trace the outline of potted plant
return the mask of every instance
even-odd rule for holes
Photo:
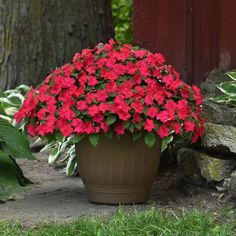
[[[137,203],[147,201],[149,191],[158,169],[161,149],[165,149],[168,143],[175,139],[190,140],[195,143],[203,133],[204,122],[201,116],[201,110],[202,96],[198,87],[185,84],[180,78],[179,73],[170,65],[166,64],[164,56],[159,53],[152,53],[147,50],[125,44],[118,43],[111,39],[107,44],[99,44],[93,49],[85,49],[80,53],[76,53],[71,64],[67,64],[53,71],[37,89],[31,89],[23,105],[15,117],[18,124],[23,120],[30,135],[43,137],[49,140],[72,136],[75,144],[78,158],[78,169],[88,194],[88,198],[93,202],[108,203]]]

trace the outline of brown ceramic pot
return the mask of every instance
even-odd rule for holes
[[[123,204],[142,203],[148,200],[150,189],[158,170],[160,158],[160,151],[161,141],[158,137],[155,144],[152,148],[148,148],[143,139],[139,139],[135,143],[132,139],[131,135],[123,135],[120,140],[115,139],[109,139],[105,137],[101,137],[97,147],[93,147],[87,138],[79,142],[76,146],[77,159],[79,172],[86,189],[88,198],[92,202],[110,204]]]

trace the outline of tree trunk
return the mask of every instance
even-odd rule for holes
[[[43,80],[46,75],[54,68],[72,60],[73,54],[84,48],[94,46],[99,42],[106,42],[109,38],[113,37],[113,32],[110,2],[109,0],[0,0],[0,88],[7,89],[12,88],[20,84],[36,85]]]

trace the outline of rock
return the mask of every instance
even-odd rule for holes
[[[236,111],[235,107],[227,106],[228,105],[219,104],[212,102],[208,97],[204,97],[203,100],[203,106],[202,115],[207,123],[208,122],[209,122],[217,124],[227,125],[236,127]]]
[[[217,158],[195,150],[193,149],[187,148],[183,148],[178,151],[178,154],[177,159],[179,164],[182,168],[186,175],[187,176],[191,178],[196,182],[194,183],[201,184],[202,182],[202,178],[203,178],[208,182],[212,182],[216,181],[218,182],[230,176],[232,171],[236,168],[236,161],[234,160],[226,160]]]
[[[230,179],[229,189],[228,190],[231,197],[236,198],[236,170],[232,172]]]
[[[195,155],[196,157],[198,152],[192,149],[188,148],[182,148],[178,151],[177,156],[177,160],[180,167],[184,173],[185,175],[185,182],[196,185],[200,186],[205,184],[205,179],[201,176],[201,172],[199,168],[198,169],[197,161],[195,157]]]
[[[236,157],[236,127],[208,123],[209,122],[205,123],[205,134],[202,140],[203,147],[210,152],[212,152],[222,154],[226,154],[226,158],[228,156],[232,157]]]
[[[236,127],[236,111],[235,107],[227,106],[229,105],[215,103],[210,100],[210,98],[212,98],[222,94],[222,93],[216,86],[223,82],[227,81],[231,81],[231,79],[226,75],[225,71],[217,69],[216,69],[211,72],[207,78],[203,84],[202,82],[201,89],[203,96],[204,94],[203,105],[203,116],[207,122],[215,123],[218,124],[234,126]]]

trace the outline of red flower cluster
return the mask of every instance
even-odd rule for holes
[[[93,49],[85,49],[80,53],[76,53],[71,64],[67,64],[53,71],[37,89],[31,89],[22,107],[14,117],[18,123],[25,119],[27,125],[28,133],[32,136],[36,135],[43,136],[60,131],[63,136],[91,134],[114,132],[118,135],[122,135],[128,131],[133,133],[142,132],[148,133],[153,132],[157,134],[162,138],[168,137],[170,134],[178,136],[191,138],[192,142],[196,142],[199,136],[203,135],[204,122],[200,115],[201,111],[202,96],[198,87],[188,85],[181,81],[178,72],[170,65],[165,64],[165,57],[159,53],[152,53],[146,50],[126,44],[122,45],[111,39],[106,45],[99,44]]]

